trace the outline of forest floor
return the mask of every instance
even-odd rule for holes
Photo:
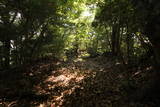
[[[24,71],[22,70],[17,71],[15,70],[8,72],[0,72],[0,107],[154,107],[157,105],[151,101],[144,102],[134,101],[132,99],[132,94],[133,96],[135,91],[139,88],[146,82],[148,77],[150,73],[150,67],[144,68],[143,70],[139,70],[135,68],[130,69],[126,69],[124,65],[117,61],[113,60],[113,58],[109,58],[100,56],[95,58],[81,58],[81,57],[68,61],[48,61],[41,63],[40,61],[33,66],[28,66]]]

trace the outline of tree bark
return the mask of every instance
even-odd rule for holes
[[[4,62],[4,67],[5,69],[9,69],[10,67],[10,39],[6,39],[4,42],[4,54],[5,52],[4,59],[5,59]]]

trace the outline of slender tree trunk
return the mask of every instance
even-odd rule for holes
[[[126,38],[127,50],[127,63],[129,63],[130,56],[129,47],[129,35],[128,33]]]
[[[112,46],[111,50],[112,48],[112,54],[115,55],[116,55],[116,27],[117,26],[113,25],[112,30],[112,37],[111,38]]]
[[[154,51],[156,64],[155,67],[159,72],[160,70],[160,46],[159,47],[158,45],[153,47],[154,49],[153,48]]]
[[[116,50],[116,54],[119,55],[120,51],[120,28],[119,23],[116,28],[116,48],[115,46]]]
[[[6,39],[4,43],[4,50],[5,56],[4,57],[5,59],[4,63],[4,67],[5,69],[9,69],[10,65],[10,40],[8,39]]]
[[[116,25],[113,25],[112,32],[111,43],[112,41],[112,49],[111,47],[112,51],[112,54],[116,56],[117,56],[120,51],[120,28],[118,24],[114,24]]]
[[[108,43],[107,45],[110,51],[112,51],[112,32],[110,32],[109,31],[108,35],[105,36],[107,37],[106,40]],[[112,31],[113,28],[110,26],[110,30]]]

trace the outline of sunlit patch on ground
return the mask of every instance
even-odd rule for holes
[[[50,95],[51,96],[50,98],[53,104],[51,105],[60,105],[64,102],[63,101],[64,96],[72,94],[76,88],[81,87],[78,85],[85,77],[84,75],[77,73],[82,71],[79,69],[72,63],[70,66],[66,67],[61,67],[56,70],[57,71],[52,71],[51,75],[43,81],[43,83],[35,87],[37,92],[38,93],[42,93],[40,94],[45,93],[46,95],[46,93]],[[44,104],[40,104],[39,107],[43,107]],[[57,65],[60,65],[60,63],[57,63]],[[88,72],[87,70],[86,72]],[[55,102],[57,103],[54,103]]]
[[[98,106],[102,106],[111,107],[114,103],[114,107],[117,107],[117,102],[127,103],[122,101],[124,95],[126,98],[126,91],[129,89],[122,88],[127,86],[128,82],[127,83],[126,72],[121,67],[121,63],[116,64],[113,61],[103,57],[85,59],[79,58],[67,62],[61,61],[54,63],[36,65],[35,67],[31,67],[30,71],[25,73],[25,77],[20,78],[20,80],[15,81],[11,84],[16,84],[16,92],[12,87],[6,94],[18,96],[20,92],[20,98],[11,101],[5,102],[5,105],[14,105],[18,107],[19,105],[23,105],[27,107],[31,105],[35,107],[60,107],[65,106],[69,107],[74,105],[75,107],[80,106],[91,107]],[[139,80],[142,80],[142,76],[143,72],[138,70],[137,72],[132,73],[131,77],[136,79],[136,84],[139,84]],[[146,71],[151,69],[151,67],[146,67]],[[27,106],[27,104],[31,104]],[[1,98],[0,101],[1,103]]]
[[[38,87],[37,86],[37,90],[39,90],[39,93],[47,93],[51,95],[50,100],[51,98],[52,104],[58,106],[63,105],[65,99],[63,99],[67,96],[69,96],[75,92],[75,89],[83,89],[83,87],[79,85],[79,84],[83,82],[83,80],[89,77],[93,78],[97,75],[97,71],[101,71],[105,72],[105,69],[101,66],[97,65],[99,64],[93,60],[91,60],[85,61],[85,60],[81,58],[76,58],[78,59],[73,60],[73,62],[67,63],[67,65],[61,63],[57,63],[56,65],[60,65],[60,69],[59,67],[56,71],[52,71],[51,75],[46,78],[46,79],[43,83],[43,84],[45,87],[46,88],[42,88],[41,84],[38,89]],[[91,83],[95,84],[96,81],[92,81]],[[43,104],[39,105],[42,106]],[[62,65],[64,66],[61,66]]]
[[[56,77],[57,76],[51,76],[45,81],[47,82],[54,83],[58,84],[62,86],[68,86],[71,81],[76,82],[77,82],[81,81],[84,77],[83,76],[79,77],[75,74],[72,74],[66,75],[63,74]]]

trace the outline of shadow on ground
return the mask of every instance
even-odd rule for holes
[[[142,71],[138,71],[133,73],[126,70],[124,66],[119,61],[115,61],[111,58],[101,57],[94,58],[88,58],[84,59],[80,58],[74,59],[70,61],[65,62],[59,61],[51,61],[44,63],[38,63],[33,66],[29,66],[23,70],[14,70],[7,72],[0,72],[0,107],[59,107],[153,107],[156,105],[151,102],[144,103],[132,101],[133,100],[129,97],[144,83],[142,82],[147,81],[147,76]]]
[[[45,63],[40,63],[40,62],[36,64],[31,66],[29,65],[25,67],[12,69],[8,71],[0,72],[0,107],[32,107],[36,106],[40,103],[44,101],[47,101],[48,97],[49,97],[47,93],[44,93],[37,91],[37,86],[43,83],[44,80],[51,74],[54,69],[56,69],[56,61],[49,61]]]

